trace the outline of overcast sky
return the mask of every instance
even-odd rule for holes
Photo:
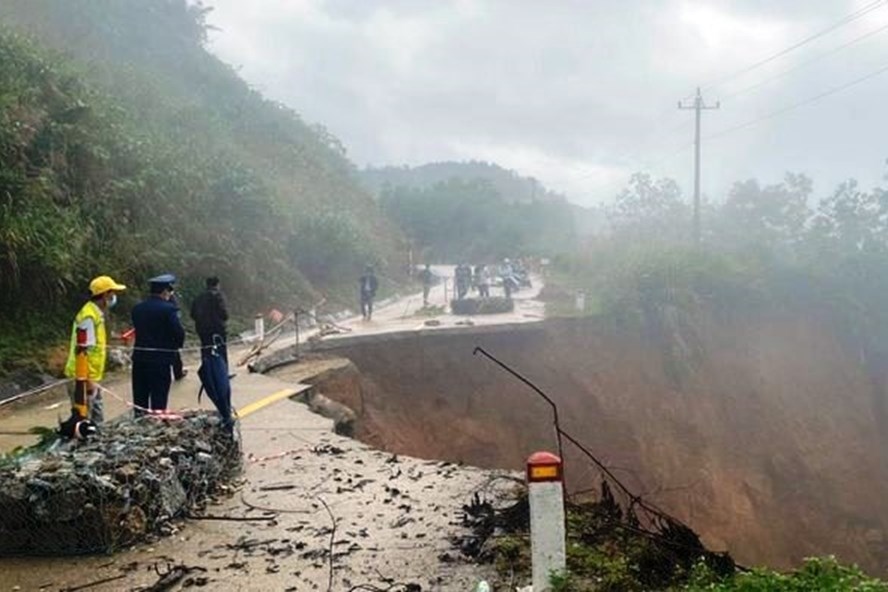
[[[888,1],[858,0],[381,0],[204,0],[214,9],[208,20],[217,28],[210,47],[264,95],[290,105],[309,122],[322,124],[343,141],[357,165],[414,164],[445,160],[487,160],[535,177],[579,203],[608,201],[634,170],[675,177],[688,195],[693,191],[693,111],[679,111],[675,103],[701,85],[708,104],[721,100],[721,109],[703,113],[703,192],[718,200],[735,180],[753,177],[774,183],[788,170],[812,175],[818,196],[829,192],[842,178],[855,177],[868,187],[881,181],[888,152],[888,72],[753,125],[707,140],[706,136],[752,121],[888,67]],[[875,8],[787,54],[739,76],[740,71],[874,4]]]

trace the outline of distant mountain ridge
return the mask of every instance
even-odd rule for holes
[[[393,188],[401,186],[425,189],[437,184],[456,178],[468,181],[479,179],[490,182],[505,202],[511,203],[552,202],[567,202],[566,196],[545,188],[539,180],[529,176],[525,176],[494,163],[473,160],[464,162],[449,161],[429,163],[413,167],[403,166],[368,167],[360,172],[361,182],[374,194],[379,195],[387,185]]]

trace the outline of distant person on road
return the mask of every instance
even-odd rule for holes
[[[505,298],[510,299],[513,291],[517,290],[518,284],[514,277],[513,267],[509,258],[505,258],[501,267],[500,268],[500,274],[502,278],[503,289]]]
[[[229,318],[226,301],[220,287],[219,277],[213,276],[205,279],[206,289],[193,301],[190,312],[202,346],[202,353],[207,353],[215,345],[219,354],[228,366],[227,347],[227,322]]]
[[[132,379],[133,400],[136,407],[134,413],[137,417],[144,414],[146,410],[163,410],[167,408],[171,379],[171,369],[175,353],[183,346],[185,333],[180,320],[177,307],[170,301],[174,294],[175,275],[165,274],[149,280],[150,295],[132,309],[132,319],[136,338],[133,356]]]
[[[87,403],[89,411],[89,420],[97,425],[102,423],[104,419],[103,401],[98,383],[103,379],[107,356],[107,334],[105,320],[106,313],[116,305],[118,292],[126,290],[126,286],[118,283],[109,276],[100,276],[93,279],[89,285],[90,297],[75,316],[72,328],[69,352],[65,368],[65,377],[76,378],[77,329],[85,331],[88,367],[87,396]]]
[[[374,269],[371,265],[367,265],[365,269],[365,273],[360,277],[359,282],[360,302],[363,319],[368,321],[372,319],[373,306],[373,302],[375,298],[378,287],[378,281],[375,275]]]
[[[429,303],[429,296],[433,278],[433,274],[430,268],[430,264],[426,263],[424,268],[419,273],[419,278],[422,284],[423,290],[423,306],[427,307]]]
[[[457,299],[460,300],[464,299],[467,295],[471,284],[471,268],[463,262],[455,268],[454,273],[457,295]]]
[[[491,276],[487,266],[482,264],[476,268],[476,282],[480,298],[490,298],[490,286]]]

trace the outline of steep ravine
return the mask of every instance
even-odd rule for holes
[[[564,427],[604,458],[625,481],[700,532],[711,547],[729,549],[740,562],[789,568],[807,555],[833,554],[883,575],[888,567],[886,481],[882,410],[884,368],[865,367],[858,351],[825,324],[800,317],[776,315],[702,324],[677,348],[637,331],[619,331],[595,321],[557,320],[503,332],[476,330],[454,335],[403,335],[335,349],[354,364],[329,371],[318,379],[319,391],[351,408],[357,413],[356,437],[386,450],[428,458],[461,461],[483,467],[520,468],[530,451],[555,447],[549,409],[529,389],[472,351],[479,344],[526,375],[558,401]],[[566,476],[570,490],[594,486],[596,478],[582,457],[568,450]]]

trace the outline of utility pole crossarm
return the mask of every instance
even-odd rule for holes
[[[693,224],[694,244],[699,246],[701,238],[700,211],[700,159],[701,147],[700,143],[701,135],[701,112],[704,110],[712,110],[720,108],[720,101],[713,105],[706,105],[701,94],[700,88],[698,87],[692,103],[686,105],[683,101],[679,101],[678,106],[680,110],[695,110],[695,172],[694,195],[694,219]]]

